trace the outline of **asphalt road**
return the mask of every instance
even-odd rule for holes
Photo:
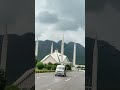
[[[63,77],[55,76],[54,73],[36,73],[35,78],[35,90],[85,90],[85,72],[83,71],[74,71],[72,72],[67,72],[67,76],[65,77]]]

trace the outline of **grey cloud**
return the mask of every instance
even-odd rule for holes
[[[44,11],[44,12],[39,13],[39,16],[37,18],[39,22],[46,24],[54,24],[54,23],[58,22],[58,18],[56,14],[47,12],[48,11]]]
[[[43,6],[38,4],[35,5],[37,5],[36,8],[36,13],[37,11],[36,16],[38,16],[40,16],[38,12],[46,11],[53,12],[55,13],[57,17],[57,21],[55,22],[51,25],[51,22],[46,24],[46,22],[41,22],[40,20],[38,17],[36,19],[37,21],[39,19],[39,23],[38,21],[36,23],[36,32],[37,30],[36,34],[40,31],[42,35],[41,37],[40,35],[40,39],[43,40],[50,39],[57,40],[61,39],[61,33],[64,33],[66,37],[65,38],[65,42],[70,41],[75,41],[75,40],[83,45],[85,44],[85,29],[84,31],[85,23],[85,0],[43,0],[45,1]],[[77,38],[75,37],[79,37],[82,39]],[[40,1],[38,0],[39,2],[39,4],[42,0]],[[68,35],[72,37],[70,37],[66,36]],[[45,20],[46,18],[44,14]],[[50,19],[51,21],[51,16]],[[39,32],[38,34],[40,34]],[[52,33],[49,33],[50,32]]]
[[[54,10],[56,12],[61,16],[69,18],[73,18],[74,19],[78,22],[81,27],[84,27],[85,25],[85,0],[51,0],[53,1],[47,0],[47,8],[51,9],[49,10]]]
[[[78,30],[79,26],[79,24],[75,21],[67,19],[68,20],[62,19],[64,20],[59,20],[61,21],[57,24],[56,28],[57,26],[57,29],[62,30]]]

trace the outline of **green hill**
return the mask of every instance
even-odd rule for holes
[[[42,60],[46,55],[50,54],[51,48],[51,46],[52,42],[53,42],[54,50],[57,49],[60,53],[61,47],[61,41],[55,42],[53,41],[48,40],[44,41],[39,41],[39,47],[38,45],[39,49],[38,56],[37,58],[40,60]],[[85,48],[81,45],[78,43],[76,45],[76,63],[79,64],[85,64]],[[64,50],[66,56],[68,57],[71,62],[72,62],[73,56],[73,54],[74,42],[68,42],[70,43],[66,43],[64,44],[65,50],[64,48],[65,52]]]

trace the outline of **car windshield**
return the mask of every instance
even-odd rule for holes
[[[64,67],[57,67],[57,69],[65,70],[64,69]]]

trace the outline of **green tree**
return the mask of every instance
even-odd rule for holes
[[[47,68],[47,64],[44,64],[44,68]]]
[[[45,67],[49,70],[53,69],[52,68],[52,65],[49,65],[49,64]]]
[[[66,65],[67,70],[71,70],[71,65]]]
[[[56,66],[61,64],[55,63],[54,65]]]
[[[37,62],[36,67],[39,69],[43,69],[44,68],[44,64],[41,62]]]
[[[48,64],[49,65],[53,65],[50,61]]]
[[[77,66],[77,68],[82,68],[79,66]]]
[[[52,65],[51,69],[54,70],[56,69],[56,65]]]

